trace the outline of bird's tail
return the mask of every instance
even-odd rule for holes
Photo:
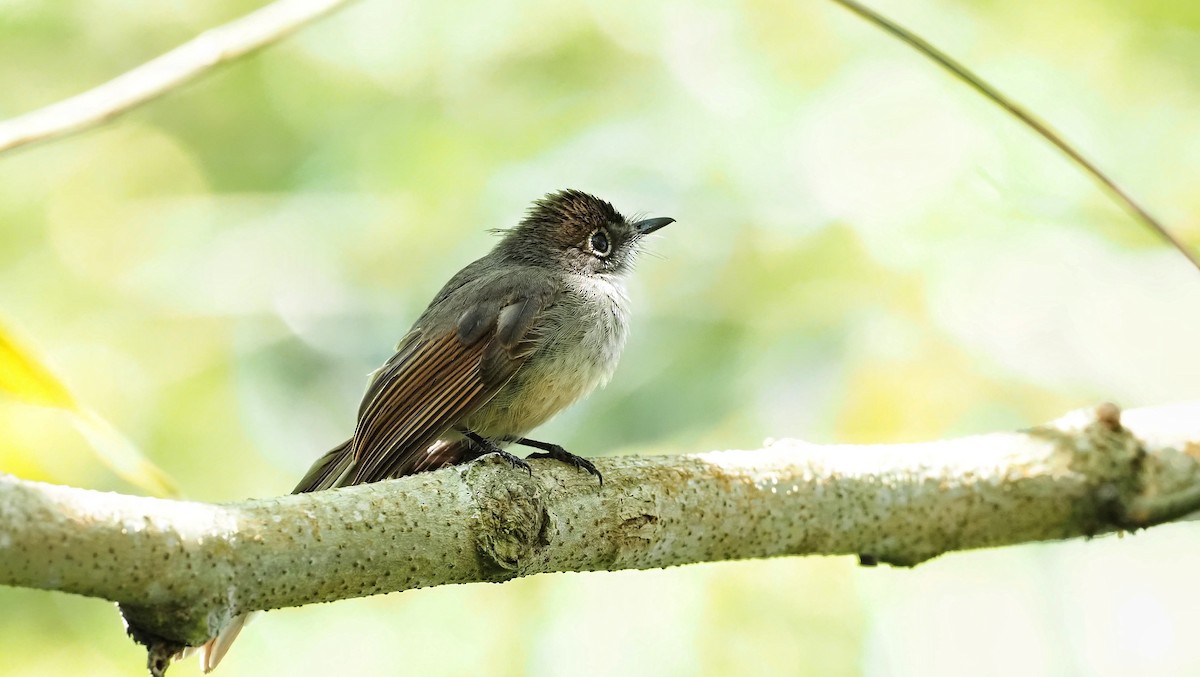
[[[228,651],[243,628],[249,621],[254,614],[247,613],[234,617],[227,625],[222,628],[216,636],[200,647],[189,647],[182,652],[181,656],[185,657],[194,653],[198,653],[202,670],[206,673],[210,672],[216,668],[218,664]]]
[[[318,459],[296,486],[291,493],[302,493],[331,488],[336,485],[352,465],[353,457],[350,439],[334,448]],[[199,655],[202,670],[207,673],[215,669],[227,652],[252,614],[243,614],[235,617],[219,631],[217,635],[200,647],[192,647],[184,650],[180,657],[185,657],[195,653]]]
[[[354,464],[354,453],[352,447],[353,438],[335,447],[321,457],[314,463],[292,491],[293,494],[303,493],[322,490],[341,486],[344,479]]]
[[[323,490],[342,486],[351,475],[355,460],[351,439],[332,449],[315,462],[293,490],[293,494]],[[465,440],[439,440],[429,447],[424,454],[413,454],[410,461],[392,476],[397,477],[438,469],[474,458],[469,443]],[[189,647],[180,654],[185,657],[195,653],[199,654],[202,668],[205,673],[211,672],[226,654],[237,636],[253,614],[243,614],[235,617],[219,631],[216,636],[200,647]]]

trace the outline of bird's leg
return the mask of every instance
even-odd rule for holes
[[[590,473],[598,478],[601,485],[603,485],[603,478],[592,462],[585,458],[567,452],[561,445],[525,438],[507,438],[505,439],[521,445],[541,450],[541,452],[528,454],[526,458],[549,458],[563,462]]]
[[[463,429],[459,431],[472,443],[474,455],[468,460],[474,460],[484,455],[492,453],[497,454],[514,468],[520,468],[526,470],[532,477],[532,467],[523,459],[503,450],[489,440],[472,431]]]

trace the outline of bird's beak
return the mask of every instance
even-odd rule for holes
[[[675,219],[667,217],[656,218],[648,219],[637,222],[631,225],[638,234],[645,235],[654,232],[675,221]]]

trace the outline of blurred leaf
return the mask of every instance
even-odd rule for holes
[[[174,497],[179,495],[178,490],[167,474],[143,456],[139,449],[126,437],[96,412],[90,409],[70,409],[72,423],[88,441],[104,463],[118,475],[137,486],[158,496]]]
[[[38,360],[28,351],[24,349],[0,326],[0,392],[28,404],[73,410],[79,407],[65,386]]]
[[[143,456],[136,446],[95,411],[80,404],[61,381],[27,347],[20,345],[8,331],[0,326],[0,393],[26,404],[60,409],[69,415],[73,424],[89,442],[101,461],[122,478],[157,496],[175,496],[179,493],[166,474]]]

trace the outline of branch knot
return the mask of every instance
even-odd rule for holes
[[[466,467],[462,478],[476,505],[475,518],[478,522],[476,533],[476,546],[482,569],[498,580],[507,580],[520,574],[521,563],[530,559],[533,552],[547,543],[547,528],[550,521],[544,489],[538,480],[512,468],[502,460],[498,459],[494,462],[475,462]]]

